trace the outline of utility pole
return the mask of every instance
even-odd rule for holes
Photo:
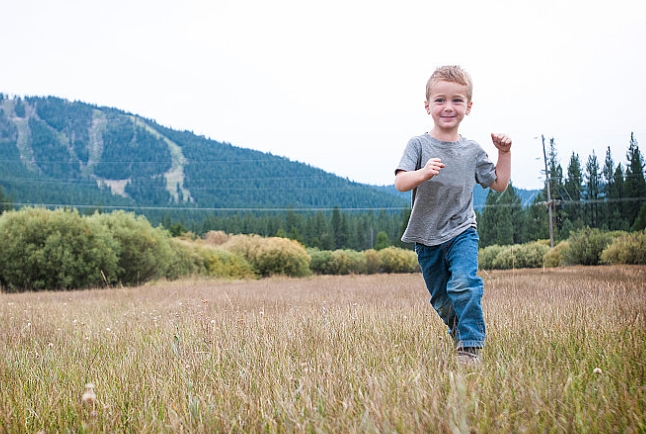
[[[552,204],[550,188],[550,183],[548,167],[546,152],[545,147],[545,140],[544,135],[541,135],[543,152],[544,157],[545,173],[545,178],[547,194],[547,198],[548,214],[549,222],[550,244],[551,248],[554,248],[553,223],[552,222]]]

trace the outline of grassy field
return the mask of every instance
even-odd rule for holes
[[[356,432],[477,432],[481,433],[556,432],[646,432],[646,267],[584,267],[483,273],[488,339],[480,367],[460,367],[450,340],[431,307],[420,275],[384,275],[290,279],[276,278],[245,282],[182,281],[125,289],[0,295],[0,432]]]

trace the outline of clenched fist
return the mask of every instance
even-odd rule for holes
[[[511,138],[504,134],[496,134],[492,133],[491,135],[494,146],[501,152],[509,152],[512,144]]]

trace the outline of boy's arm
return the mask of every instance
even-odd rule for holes
[[[424,181],[429,180],[439,173],[441,169],[445,167],[439,158],[430,158],[426,165],[418,170],[407,172],[409,171],[401,170],[397,171],[395,178],[395,186],[398,191],[404,192],[409,191],[415,188]]]
[[[492,140],[495,146],[498,150],[498,158],[496,166],[496,178],[490,186],[494,191],[501,192],[506,189],[510,180],[511,172],[511,154],[510,150],[512,142],[510,138],[503,134],[494,135],[492,132]]]

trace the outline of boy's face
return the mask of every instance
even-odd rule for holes
[[[445,131],[456,131],[464,117],[470,113],[472,103],[467,97],[467,87],[458,83],[440,80],[432,84],[429,98],[425,103],[425,107],[427,111],[432,117],[436,128]]]

